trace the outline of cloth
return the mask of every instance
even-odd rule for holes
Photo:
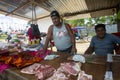
[[[28,30],[29,41],[31,41],[33,39],[41,39],[40,36],[40,31],[36,29],[38,29],[38,26],[32,26],[34,27],[30,27]]]
[[[68,48],[72,45],[70,37],[64,23],[62,23],[62,27],[61,28],[57,28],[54,24],[53,29],[53,37],[55,45],[58,50],[64,50]]]
[[[47,50],[45,54],[39,54],[44,51],[43,50],[40,50],[36,51],[32,51],[28,53],[31,54],[31,55],[41,57],[39,58],[44,59],[47,55],[51,54],[51,51],[49,50]]]
[[[32,32],[35,37],[40,38],[40,32],[38,26],[39,25],[34,25],[34,23],[32,27],[33,31],[32,29],[33,32]]]
[[[74,61],[78,61],[84,63],[85,63],[85,57],[81,55],[74,55],[73,58]]]
[[[51,54],[53,55],[48,55],[43,59],[46,60],[52,60],[58,57],[59,57],[59,55],[55,55]]]
[[[32,33],[32,29],[31,26],[28,30],[28,34],[29,40],[30,42],[33,38],[34,40],[34,37]]]
[[[111,34],[107,34],[106,32],[105,38],[102,40],[98,40],[97,36],[94,36],[91,41],[90,46],[94,47],[95,53],[95,54],[103,56],[105,56],[109,53],[113,54],[114,52],[113,53],[114,48],[114,44],[118,43],[119,45],[120,43],[120,38],[117,37]]]
[[[5,72],[3,71],[7,69],[11,67],[7,64],[3,64],[5,63],[0,62],[0,72]]]

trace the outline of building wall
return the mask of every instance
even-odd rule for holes
[[[44,18],[37,21],[37,23],[39,27],[40,32],[47,32],[49,27],[52,23],[52,21],[50,17],[46,17],[48,18]]]
[[[109,33],[114,33],[118,32],[117,25],[118,24],[115,24],[111,25],[106,25],[106,32]]]

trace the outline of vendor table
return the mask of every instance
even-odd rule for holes
[[[93,80],[104,80],[104,76],[106,71],[106,57],[100,57],[92,55],[90,56],[85,56],[86,60],[86,63],[82,64],[82,65],[81,69],[85,71],[85,73],[89,74],[93,76]],[[14,67],[6,70],[5,71],[2,75],[3,76],[4,74],[4,79],[2,80],[38,80],[36,79],[38,78],[33,75],[28,74],[24,74],[19,71],[21,70],[15,67]],[[46,61],[44,60],[39,63],[42,64],[47,64],[51,65],[57,69],[60,65],[60,63],[65,62],[70,62],[73,60],[68,60],[66,59],[72,55],[65,53],[57,53],[55,54],[60,54],[60,57],[53,59],[55,60]],[[118,60],[114,61],[113,64],[112,68],[113,70],[113,77],[114,79],[112,80],[120,80],[120,57],[118,58],[117,56]],[[71,77],[69,80],[77,80],[77,75],[76,77],[72,76]]]

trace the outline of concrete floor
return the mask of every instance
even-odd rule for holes
[[[78,41],[76,43],[77,53],[80,54],[84,54],[84,53],[89,46],[89,45],[91,43],[87,42],[82,41],[84,42]]]

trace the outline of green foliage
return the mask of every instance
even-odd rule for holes
[[[117,17],[120,21],[120,9],[117,14]]]
[[[7,37],[8,36],[4,33],[2,34],[0,34],[0,40],[4,39],[4,41]]]
[[[114,15],[110,16],[104,16],[96,18],[88,18],[84,19],[70,20],[65,21],[73,26],[73,27],[78,26],[82,26],[91,27],[99,23],[108,24],[115,24],[116,22],[117,15]]]
[[[88,34],[94,35],[95,34],[93,30],[92,32],[91,30],[95,25],[100,23],[112,25],[110,24],[116,24],[116,20],[117,16],[116,14],[114,15],[109,16],[105,16],[94,18],[88,18],[84,19],[70,20],[65,21],[73,26],[71,27],[82,26],[83,26],[87,28]]]

